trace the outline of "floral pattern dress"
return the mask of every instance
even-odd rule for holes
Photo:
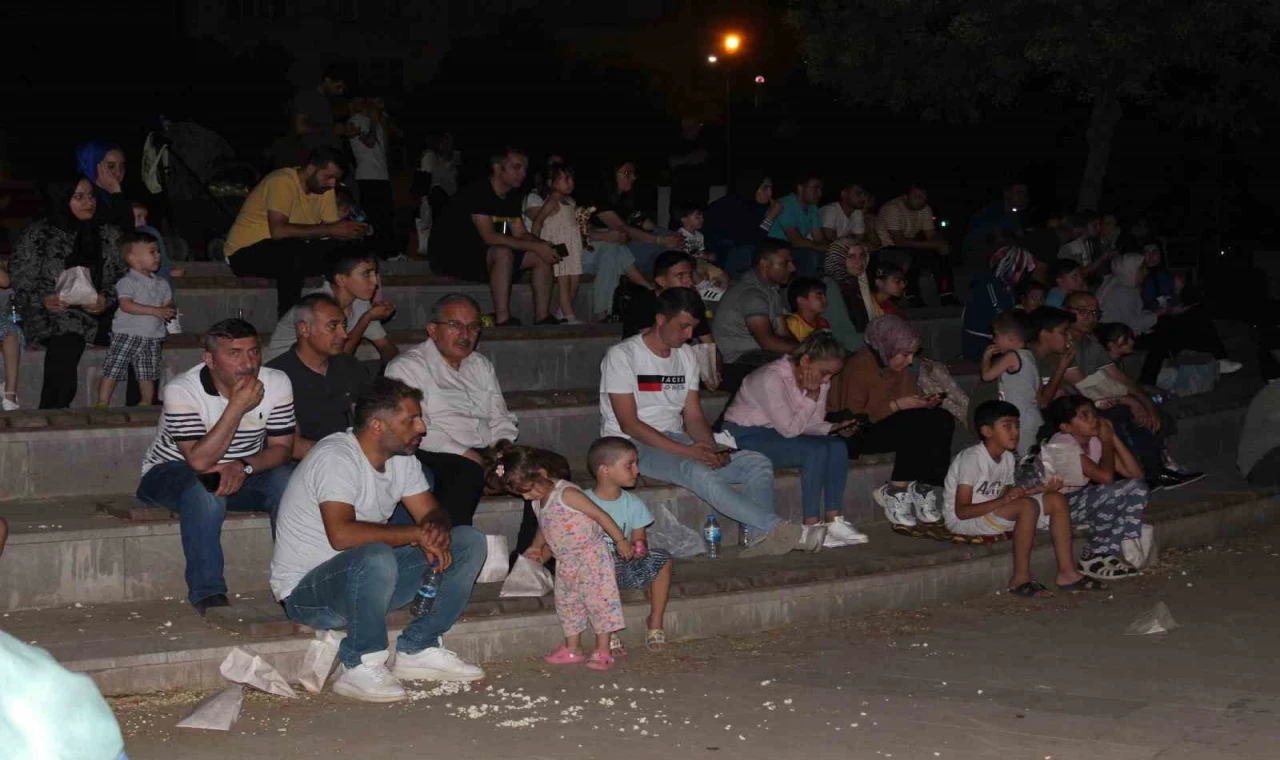
[[[626,628],[612,556],[607,545],[602,527],[588,516],[564,504],[562,500],[565,489],[578,489],[571,482],[559,480],[545,500],[532,503],[540,527],[557,560],[555,580],[555,607],[565,635],[579,634],[589,626],[598,634],[609,633]]]
[[[100,315],[95,315],[78,308],[70,308],[60,312],[51,312],[44,305],[44,298],[54,293],[57,278],[66,268],[65,262],[75,247],[74,233],[61,229],[45,220],[38,220],[24,230],[16,244],[10,267],[13,292],[12,298],[23,321],[22,328],[28,340],[35,343],[43,343],[53,336],[66,333],[79,334],[89,343],[95,342],[102,319],[110,319],[110,313],[116,304],[116,283],[128,270],[115,249],[121,233],[114,225],[103,225],[97,228],[102,244],[101,283],[98,291],[107,299],[107,309]]]

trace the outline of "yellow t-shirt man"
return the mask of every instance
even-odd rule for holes
[[[231,256],[240,249],[269,238],[268,210],[287,215],[289,223],[309,225],[337,222],[339,218],[335,193],[332,189],[318,195],[307,193],[300,180],[297,167],[285,167],[267,174],[246,198],[229,232],[224,248],[224,255]]]

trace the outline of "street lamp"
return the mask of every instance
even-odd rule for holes
[[[732,174],[731,125],[731,85],[732,75],[729,66],[725,66],[725,180],[727,185],[731,180]],[[743,40],[741,35],[735,32],[728,32],[722,38],[721,46],[724,53],[729,56],[735,56],[742,46]],[[710,56],[708,61],[715,63],[715,56]]]
[[[709,55],[707,58],[708,63],[713,64],[718,63],[718,57],[714,55]]]
[[[733,54],[738,52],[742,41],[740,35],[733,33],[729,33],[724,36],[723,41],[723,48],[726,53]]]

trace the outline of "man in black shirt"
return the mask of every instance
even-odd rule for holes
[[[669,250],[661,253],[655,258],[653,266],[655,291],[628,284],[628,293],[623,300],[621,311],[624,339],[654,325],[658,304],[658,294],[669,288],[693,288],[694,261],[689,254],[678,250]],[[700,318],[693,330],[693,340],[697,342],[712,343],[709,318]]]
[[[508,147],[490,158],[490,176],[463,188],[451,202],[435,229],[429,249],[433,272],[475,282],[489,282],[495,310],[495,321],[498,326],[518,326],[520,321],[511,317],[509,307],[511,283],[521,270],[530,270],[534,294],[535,316],[538,324],[559,324],[549,313],[553,278],[552,266],[561,259],[552,246],[525,229],[522,220],[522,198],[519,190],[525,179],[528,161],[524,152]]]
[[[270,362],[267,366],[284,372],[293,384],[296,431],[293,440],[293,458],[300,461],[319,440],[331,434],[344,431],[352,425],[351,413],[355,399],[370,388],[373,379],[362,362],[344,351],[346,332],[344,311],[333,298],[322,292],[307,295],[295,306],[297,341],[291,349]]]

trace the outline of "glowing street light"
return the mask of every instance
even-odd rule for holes
[[[707,58],[708,63],[713,64],[717,63],[718,60],[717,56],[713,55],[709,55]]]
[[[723,48],[726,53],[733,54],[739,50],[742,41],[740,35],[733,33],[725,35],[722,42]]]

